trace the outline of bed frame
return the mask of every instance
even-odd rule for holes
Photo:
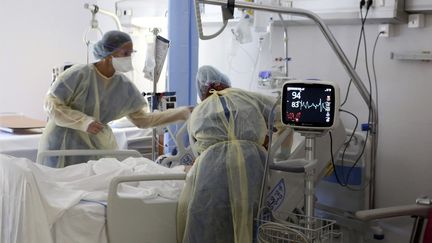
[[[171,243],[176,242],[176,227],[177,205],[177,200],[160,199],[154,200],[146,200],[135,198],[121,197],[117,192],[118,184],[126,182],[153,181],[158,180],[185,180],[187,174],[164,174],[162,175],[121,176],[113,179],[110,184],[109,189],[107,212],[107,222],[108,242],[113,243],[120,243],[124,242],[133,243],[151,242],[166,243]]]

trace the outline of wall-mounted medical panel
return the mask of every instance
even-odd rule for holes
[[[155,22],[146,24],[147,26],[152,25],[150,26],[158,25],[154,23],[157,23],[162,18],[167,18],[168,4],[169,0],[144,0],[146,1],[138,0],[123,0],[115,2],[116,14],[123,26],[127,26],[134,22],[133,19],[141,19],[145,18],[147,22]]]
[[[306,9],[316,13],[328,24],[352,24],[359,23],[360,15],[360,0],[292,0],[292,7],[297,8]],[[368,12],[366,23],[407,23],[407,15],[404,9],[404,0],[374,0],[373,3]],[[299,23],[303,23],[302,18],[294,17],[288,18]],[[366,11],[364,6],[363,11],[363,16],[365,15]]]
[[[405,10],[408,12],[425,12],[432,13],[432,1],[430,0],[405,0]]]

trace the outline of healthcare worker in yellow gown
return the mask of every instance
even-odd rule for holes
[[[197,74],[197,87],[202,102],[195,107],[188,122],[188,129],[192,148],[197,156],[195,161],[187,176],[185,187],[182,192],[179,202],[177,220],[178,242],[199,243],[203,242],[210,243],[240,243],[253,241],[253,220],[256,215],[261,184],[267,152],[266,147],[267,122],[272,108],[276,101],[274,97],[232,88],[229,78],[212,66],[201,66]],[[280,112],[274,121],[280,133],[287,128],[280,125]],[[292,132],[283,144],[289,149],[292,142]]]
[[[162,125],[182,120],[186,120],[189,116],[190,112],[189,108],[183,107],[156,113],[146,113],[147,104],[143,96],[132,82],[122,73],[133,70],[131,55],[134,51],[132,40],[128,34],[118,31],[111,31],[104,34],[101,40],[95,44],[93,54],[100,61],[85,65],[75,65],[68,69],[58,77],[49,90],[45,100],[44,107],[50,118],[39,145],[39,151],[66,149],[117,149],[116,141],[108,122],[121,118],[125,116],[137,127],[144,128]],[[50,158],[45,164],[54,167],[61,167],[81,162],[85,162],[93,157],[71,157]]]

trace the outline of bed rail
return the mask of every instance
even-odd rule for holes
[[[132,197],[121,197],[118,193],[118,185],[121,183],[143,181],[168,180],[185,180],[187,174],[160,174],[146,175],[120,176],[113,179],[110,184],[109,188],[107,214],[107,221],[108,243],[119,243],[123,242],[134,243],[147,242],[169,243],[176,242],[176,228],[177,200],[170,200],[166,199],[158,200],[148,200]]]

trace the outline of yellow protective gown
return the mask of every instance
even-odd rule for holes
[[[95,135],[87,133],[87,127],[93,120],[106,124],[111,121],[126,116],[138,127],[143,128],[162,125],[180,120],[186,120],[190,113],[188,108],[181,108],[155,113],[148,113],[144,111],[147,105],[145,99],[132,82],[124,74],[116,73],[109,79],[100,74],[92,63],[87,65],[75,65],[64,72],[53,84],[47,94],[44,107],[50,118],[39,145],[39,151],[66,149],[117,149],[116,140],[110,127],[106,125],[102,131]],[[61,167],[77,163],[85,162],[96,157],[71,157],[51,158],[45,162],[48,166]]]
[[[232,88],[221,91],[216,91],[195,108],[189,121],[189,131],[193,147],[198,155],[192,168],[188,174],[185,187],[182,192],[179,203],[177,219],[178,219],[178,242],[219,242],[223,243],[232,242],[252,242],[253,236],[253,220],[257,209],[261,184],[266,156],[264,145],[267,132],[267,119],[270,111],[276,100],[267,96]],[[280,119],[279,115],[275,116]]]

